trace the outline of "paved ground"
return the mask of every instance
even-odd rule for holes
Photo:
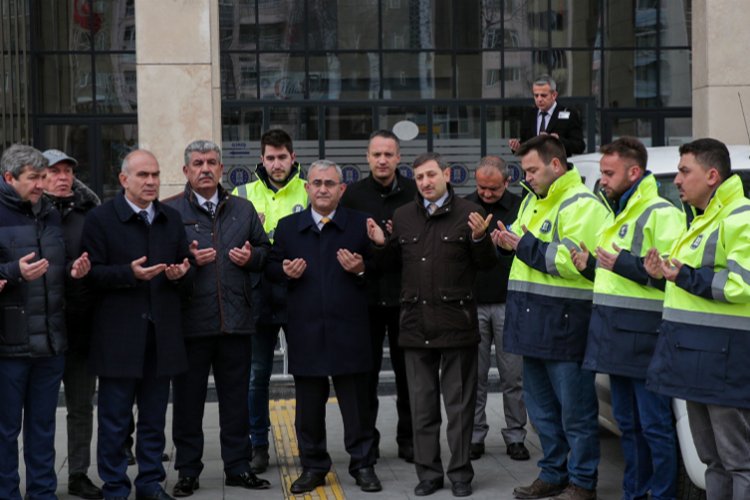
[[[272,467],[261,476],[271,481],[273,489],[262,491],[251,491],[235,488],[226,488],[223,484],[223,473],[218,442],[218,409],[216,403],[207,403],[204,427],[206,437],[205,468],[200,478],[201,489],[190,498],[197,500],[232,499],[248,498],[271,499],[293,498],[288,492],[288,486],[299,474],[296,442],[293,431],[294,411],[293,400],[273,401],[272,413],[274,444],[272,451]],[[385,488],[379,493],[362,493],[347,472],[348,456],[344,449],[340,414],[334,399],[328,403],[328,436],[329,450],[334,461],[334,469],[328,478],[327,486],[303,497],[307,499],[414,499],[413,489],[417,482],[413,466],[396,457],[395,428],[395,396],[382,396],[378,426],[382,435],[381,458],[375,468]],[[490,394],[488,419],[491,427],[486,444],[487,454],[475,463],[474,499],[513,499],[512,490],[517,485],[530,483],[537,475],[536,462],[541,456],[538,438],[529,426],[528,444],[533,458],[525,462],[516,462],[508,458],[499,432],[502,422],[501,398],[499,394]],[[606,431],[601,431],[602,458],[599,470],[600,478],[598,497],[605,500],[619,499],[623,465],[618,439]],[[67,495],[65,408],[59,408],[57,422],[58,429],[56,441],[58,475],[60,479],[58,494],[61,499],[77,498]],[[170,493],[177,476],[171,462],[167,466],[166,490]],[[453,498],[447,481],[446,488],[428,498],[438,500]],[[172,458],[175,452],[171,445],[171,408],[170,404],[167,431],[168,452]],[[94,463],[89,475],[99,484]],[[446,460],[447,445],[443,439],[444,464]],[[129,470],[132,479],[137,471],[134,465]]]

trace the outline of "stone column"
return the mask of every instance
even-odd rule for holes
[[[747,4],[733,0],[692,0],[692,60],[693,110],[692,123],[694,138],[712,137],[730,144],[749,144],[746,126],[750,129],[750,68],[748,50],[750,46],[750,33],[748,29]],[[743,116],[739,95],[744,107],[746,122]]]
[[[139,146],[152,151],[160,162],[162,182],[161,199],[180,191],[186,180],[182,172],[184,146],[196,139],[211,139],[221,146],[221,110],[218,21],[218,3],[214,0],[135,0],[136,26],[136,46]]]

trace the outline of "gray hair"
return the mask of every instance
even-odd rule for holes
[[[335,168],[339,178],[339,182],[343,182],[343,173],[341,169],[335,162],[328,160],[324,159],[320,159],[313,162],[308,170],[308,179],[314,170],[326,170],[330,168]]]
[[[155,156],[151,151],[144,149],[134,149],[127,154],[123,159],[121,165],[121,173],[130,174],[128,169],[129,165],[129,161],[131,157],[137,154],[144,153],[150,155],[158,163]]]
[[[551,90],[552,91],[556,91],[556,82],[549,74],[544,74],[537,77],[533,84],[538,86],[549,85]]]
[[[480,159],[480,161],[477,167],[477,171],[486,169],[489,170],[493,170],[499,172],[505,181],[509,176],[508,169],[504,160],[497,156],[492,155],[488,155]]]
[[[40,151],[30,146],[18,144],[14,144],[7,149],[3,154],[0,160],[0,167],[3,174],[10,173],[16,179],[18,179],[26,167],[31,167],[31,169],[37,172],[41,172],[48,167],[48,162]]]
[[[217,152],[219,162],[221,163],[222,154],[219,146],[215,142],[208,140],[195,140],[186,147],[184,153],[184,165],[189,165],[191,153],[195,152],[204,154],[211,152]]]

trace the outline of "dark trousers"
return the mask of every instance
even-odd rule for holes
[[[294,376],[295,384],[296,406],[295,424],[302,470],[326,473],[330,470],[332,463],[327,451],[325,418],[326,414],[326,405],[330,389],[328,377]],[[367,395],[368,373],[339,375],[331,377],[343,420],[345,447],[350,456],[349,472],[353,472],[361,468],[374,465],[375,461],[373,450],[374,433],[369,415],[369,403]]]
[[[370,414],[375,434],[375,447],[379,446],[380,434],[376,427],[376,423],[379,406],[378,391],[379,374],[382,366],[383,352],[383,345],[386,334],[388,335],[390,358],[395,377],[397,395],[396,404],[398,418],[396,440],[399,446],[412,446],[412,421],[409,403],[409,393],[405,370],[403,349],[398,345],[400,307],[370,306],[369,311],[370,330],[372,343],[373,367],[369,384]]]
[[[63,377],[65,400],[67,412],[66,421],[67,427],[69,476],[76,474],[87,474],[90,465],[91,445],[93,430],[93,397],[96,386],[96,376],[90,373],[87,366],[88,356],[84,353],[74,350],[69,350],[66,354],[65,370]]]
[[[274,353],[280,330],[287,326],[282,324],[269,324],[258,322],[256,326],[256,331],[252,336],[252,348],[249,393],[249,429],[252,447],[269,446],[268,436],[270,428],[269,399],[269,388],[273,367]]]
[[[404,349],[405,360],[414,430],[414,454],[416,469],[419,480],[434,480],[442,478],[444,473],[441,459],[440,444],[441,411],[440,398],[442,392],[448,421],[447,430],[447,439],[451,455],[447,471],[448,478],[453,482],[471,482],[474,472],[469,457],[476,397],[478,353],[476,346],[458,348]]]
[[[248,387],[250,375],[251,335],[218,335],[209,337],[186,339],[186,348],[188,360],[188,371],[173,379],[173,440],[176,448],[175,467],[180,476],[199,476],[203,468],[202,458],[204,447],[203,420],[209,373],[212,367],[218,397],[221,455],[227,475],[237,475],[249,471],[250,445],[248,438],[249,417],[248,412]]]
[[[138,466],[138,473],[135,480],[136,493],[142,495],[151,495],[161,489],[160,483],[165,479],[165,472],[161,458],[165,445],[165,416],[169,397],[170,377],[156,377],[155,333],[151,329],[145,353],[143,377],[139,378],[123,378],[99,377],[98,410],[98,435],[97,458],[99,475],[104,483],[102,490],[106,498],[119,496],[128,497],[130,490],[130,481],[126,471],[128,466],[125,451],[126,440],[130,433],[129,427],[133,417],[133,404],[137,402],[138,410],[136,428],[136,459]]]
[[[33,358],[0,358],[0,499],[21,500],[19,487],[18,438],[23,426],[23,453],[26,470],[26,495],[31,499],[47,499],[56,498],[57,480],[55,469],[55,418],[59,389],[64,367],[64,355]]]

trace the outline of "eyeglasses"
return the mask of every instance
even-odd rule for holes
[[[341,183],[333,180],[327,180],[323,181],[318,179],[315,180],[308,183],[314,187],[314,188],[319,189],[323,186],[324,186],[329,189],[330,189],[334,188],[340,184]]]

